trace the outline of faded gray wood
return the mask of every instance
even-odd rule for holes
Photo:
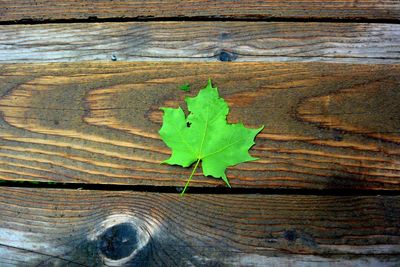
[[[390,24],[334,23],[251,22],[131,22],[129,23],[100,23],[25,25],[12,25],[0,26],[0,63],[29,62],[76,62],[90,60],[117,61],[227,61],[314,61],[368,63],[400,63],[400,25]]]
[[[395,266],[400,260],[400,196],[351,196],[247,195],[187,195],[182,198],[177,194],[72,190],[10,188],[0,187],[0,266],[197,266],[361,266]]]

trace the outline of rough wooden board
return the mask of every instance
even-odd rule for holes
[[[177,194],[40,189],[8,188],[0,187],[0,264],[7,258],[23,261],[30,266],[63,265],[70,261],[88,266],[99,266],[102,251],[103,260],[111,266],[120,266],[115,261],[146,264],[146,266],[221,266],[281,266],[285,263],[295,266],[317,266],[322,263],[331,266],[342,266],[347,263],[353,266],[374,266],[385,263],[394,265],[400,258],[400,196],[352,196],[244,195],[187,195],[182,198]],[[127,257],[137,247],[141,247],[133,257]]]
[[[400,24],[329,23],[256,22],[129,22],[127,23],[98,23],[23,25],[10,25],[0,26],[0,63],[53,62],[69,62],[89,60],[156,61],[216,61],[220,60],[229,61],[312,61],[370,63],[400,63]]]
[[[220,89],[220,93],[228,102],[231,109],[228,122],[242,121],[249,127],[265,126],[250,153],[261,160],[238,165],[228,169],[227,173],[233,187],[346,189],[400,189],[400,116],[400,65],[363,65],[308,63],[283,63],[279,64],[249,63],[112,63],[49,64],[13,64],[0,66],[0,128],[0,178],[8,180],[52,181],[63,182],[182,186],[192,170],[175,166],[161,165],[161,161],[167,158],[170,151],[159,138],[158,131],[161,125],[161,106],[186,107],[183,97],[188,96],[177,87],[189,82],[193,89],[191,95],[195,95],[210,77]],[[191,186],[223,186],[222,180],[204,177],[198,172]]]
[[[181,18],[206,17],[229,18],[299,18],[306,19],[310,18],[339,19],[389,19],[398,20],[400,16],[400,3],[396,0],[383,0],[379,1],[363,0],[356,1],[350,0],[333,1],[301,0],[290,0],[286,1],[274,0],[266,0],[262,1],[254,0],[239,1],[235,0],[211,1],[207,0],[185,1],[170,0],[164,1],[159,0],[155,1],[129,0],[114,1],[104,0],[72,0],[60,1],[38,0],[1,0],[0,5],[0,20],[4,21],[33,20],[45,20],[103,18],[166,18],[177,17]]]

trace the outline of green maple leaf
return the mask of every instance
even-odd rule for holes
[[[186,92],[190,91],[190,85],[188,84],[184,84],[180,86],[179,89],[183,91],[187,91]]]
[[[196,162],[192,172],[181,195],[185,192],[201,160],[202,163],[202,169],[205,176],[212,176],[216,178],[222,178],[230,188],[230,185],[225,173],[226,168],[242,162],[252,161],[258,159],[249,155],[248,151],[254,144],[254,138],[263,128],[263,126],[257,129],[246,128],[242,123],[232,124],[227,124],[226,117],[229,112],[229,108],[226,102],[219,96],[217,88],[212,86],[210,79],[206,88],[200,90],[197,96],[192,98],[188,97],[185,99],[190,113],[186,118],[184,112],[181,108],[160,108],[164,111],[163,120],[163,124],[159,132],[162,139],[172,150],[172,156],[163,162],[172,165],[179,165],[186,168]]]

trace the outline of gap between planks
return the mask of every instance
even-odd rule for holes
[[[331,196],[395,196],[399,195],[399,190],[373,190],[351,189],[343,189],[339,190],[335,189],[326,189],[322,190],[314,189],[290,189],[268,188],[249,188],[237,187],[233,188],[223,187],[190,187],[187,194],[205,194],[228,195],[247,195],[251,194],[266,195],[308,195]],[[16,181],[12,181],[0,180],[0,188],[28,188],[33,189],[37,188],[44,189],[62,189],[81,190],[104,191],[124,191],[135,192],[168,193],[174,194],[179,193],[183,190],[183,186],[167,186],[145,185],[135,185],[101,184],[79,183],[68,183],[46,182]]]

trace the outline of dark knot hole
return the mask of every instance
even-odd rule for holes
[[[114,260],[118,260],[129,256],[138,246],[138,237],[136,229],[131,224],[127,223],[122,223],[114,226],[108,229],[102,234],[98,240],[98,246],[103,255],[110,259]]]

